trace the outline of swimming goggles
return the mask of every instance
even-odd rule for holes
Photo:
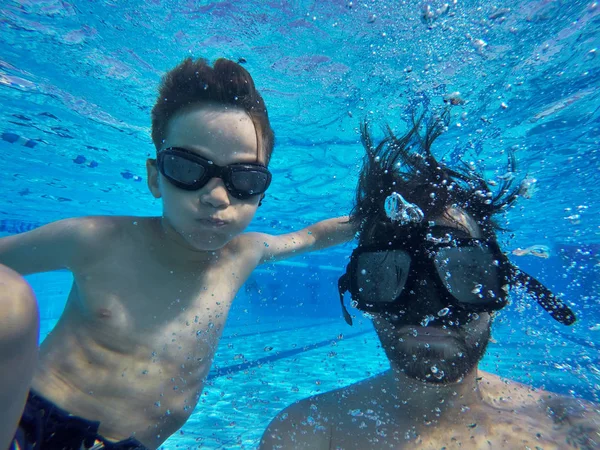
[[[569,326],[577,320],[572,311],[537,280],[511,264],[496,242],[469,238],[449,240],[445,242],[423,242],[416,246],[401,244],[390,246],[362,246],[354,250],[344,275],[339,279],[338,286],[344,317],[347,323],[352,325],[352,320],[343,302],[344,292],[350,291],[356,309],[367,312],[396,312],[406,306],[424,273],[430,274],[436,287],[447,292],[448,306],[472,312],[490,312],[502,309],[507,303],[508,292],[511,286],[519,285],[535,296],[539,304],[556,320]]]
[[[222,179],[226,188],[231,195],[239,199],[248,199],[256,195],[264,194],[270,184],[272,176],[266,166],[256,163],[237,163],[224,166],[218,166],[211,161],[183,148],[170,147],[157,154],[157,166],[160,173],[174,185],[181,189],[191,191],[199,190],[207,184],[209,180],[216,177]]]

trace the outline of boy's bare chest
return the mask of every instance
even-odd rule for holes
[[[121,410],[147,424],[162,423],[168,410],[172,431],[180,427],[193,409],[204,379],[208,372],[233,299],[253,268],[240,259],[221,260],[218,264],[202,265],[166,264],[143,255],[131,257],[125,251],[73,270],[74,283],[63,315],[55,328],[42,345],[36,385],[38,389],[70,411],[85,417],[94,417],[102,422],[104,427],[115,436],[132,432],[109,414],[99,416],[98,409],[109,398],[113,408],[105,411]],[[88,391],[94,391],[94,396],[90,401]],[[121,395],[122,401],[114,400]]]
[[[203,333],[208,340],[211,335],[220,334],[235,295],[248,276],[249,272],[239,273],[236,260],[222,261],[217,264],[192,267],[181,265],[167,265],[139,257],[127,260],[119,259],[112,264],[102,263],[84,269],[74,274],[74,287],[71,295],[73,306],[86,322],[91,322],[98,332],[110,335],[113,339],[119,336],[136,336],[146,342],[150,339],[160,339],[161,344],[165,341],[193,342]]]

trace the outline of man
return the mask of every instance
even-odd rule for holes
[[[512,203],[518,197],[518,189],[512,190],[507,180],[495,195],[482,178],[471,172],[460,172],[440,164],[431,153],[431,145],[444,128],[448,117],[446,112],[440,118],[430,120],[424,137],[419,135],[422,116],[405,136],[397,138],[390,132],[376,148],[365,124],[362,129],[363,143],[368,153],[362,172],[352,219],[360,228],[359,246],[354,250],[345,275],[340,280],[340,297],[348,289],[358,310],[369,313],[391,367],[388,371],[345,388],[311,397],[288,407],[272,421],[262,438],[261,449],[462,449],[529,448],[533,449],[600,448],[600,417],[592,404],[541,391],[479,371],[477,365],[485,353],[494,312],[506,306],[508,286],[517,285],[528,290],[555,319],[567,325],[576,321],[573,313],[536,280],[510,264],[496,243],[493,215]],[[344,307],[344,315],[349,324],[353,321]]]

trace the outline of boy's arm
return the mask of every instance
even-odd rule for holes
[[[9,236],[0,239],[0,264],[4,264],[22,275],[65,269],[70,269],[77,261],[81,253],[81,243],[92,241],[101,220],[94,218],[73,218],[54,222],[28,232]]]
[[[260,263],[280,261],[310,251],[316,251],[352,240],[355,235],[355,231],[347,216],[320,221],[299,231],[281,235],[271,235],[260,233],[248,233],[248,237],[254,240],[262,254],[260,259]]]

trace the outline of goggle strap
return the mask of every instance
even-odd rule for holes
[[[352,326],[353,322],[350,314],[345,306],[344,301],[344,296],[345,292],[347,292],[349,288],[348,283],[349,282],[348,278],[349,278],[347,273],[346,273],[340,277],[338,281],[338,287],[340,298],[340,303],[342,308],[343,316],[345,320],[348,325]]]
[[[557,321],[568,326],[573,324],[576,320],[576,316],[568,306],[560,299],[555,296],[552,292],[536,279],[528,274],[517,268],[513,268],[513,280],[518,282],[524,286],[528,292],[533,293],[538,303]]]

